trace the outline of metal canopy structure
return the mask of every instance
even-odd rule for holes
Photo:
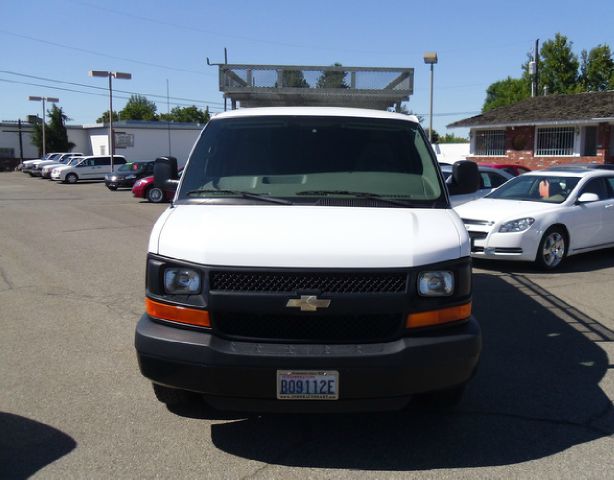
[[[275,65],[255,65],[219,64],[219,87],[225,98],[231,100],[232,109],[236,109],[239,102],[241,107],[288,106],[325,106],[367,108],[384,110],[409,99],[413,92],[414,68],[390,68],[368,67]]]

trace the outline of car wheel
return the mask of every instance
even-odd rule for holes
[[[558,227],[552,227],[544,233],[539,245],[536,258],[536,264],[541,268],[547,270],[552,270],[560,266],[564,259],[567,253],[567,240],[566,235],[562,228]]]
[[[78,179],[77,175],[73,173],[68,173],[70,174],[66,175],[65,180],[67,183],[72,184],[76,183]]]
[[[195,403],[199,397],[197,394],[183,390],[171,388],[153,383],[153,388],[156,398],[161,402],[169,406],[177,406]]]
[[[156,187],[152,187],[150,188],[149,188],[146,195],[148,200],[153,203],[161,203],[164,199],[164,194],[162,190],[160,188]]]

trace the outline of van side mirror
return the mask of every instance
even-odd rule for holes
[[[165,157],[158,157],[154,163],[154,185],[158,188],[168,191],[176,191],[179,182],[178,179],[177,158],[170,156]]]
[[[480,175],[477,163],[466,160],[454,162],[452,174],[446,182],[450,195],[467,194],[472,193],[478,190],[480,186]]]

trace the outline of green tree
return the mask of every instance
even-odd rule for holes
[[[433,128],[432,143],[439,143],[441,138],[437,131],[434,129]],[[429,138],[429,128],[426,128],[424,129],[427,139]]]
[[[438,143],[442,144],[447,143],[469,143],[469,139],[462,137],[458,137],[453,134],[448,133],[443,136],[438,136]]]
[[[579,62],[577,57],[572,50],[573,42],[569,41],[567,37],[557,32],[553,40],[548,40],[544,42],[540,52],[539,79],[539,88],[542,90],[547,87],[548,93],[552,94],[556,93],[560,94],[573,93],[578,91],[578,74]]]
[[[156,113],[157,107],[153,101],[148,100],[145,96],[137,94],[130,95],[130,97],[124,108],[119,113],[119,118],[122,120],[139,120],[154,121],[158,120],[158,116]]]
[[[62,109],[53,104],[51,109],[46,112],[49,120],[45,127],[45,150],[48,152],[68,152],[76,145],[68,141],[68,137],[65,123],[69,118],[64,114]],[[32,144],[38,147],[39,154],[42,154],[42,122],[35,125],[32,135]]]
[[[530,96],[530,86],[529,81],[523,78],[517,79],[508,76],[506,79],[495,82],[488,87],[486,93],[486,98],[482,110],[484,112],[503,106],[512,104],[522,100]]]
[[[612,58],[612,53],[608,45],[601,44],[587,52],[585,49],[581,53],[580,78],[580,82],[584,91],[602,91],[614,88],[614,61]]]
[[[282,87],[299,88],[308,88],[310,87],[307,81],[305,80],[303,72],[300,70],[282,70]]]
[[[96,123],[108,123],[109,121],[109,112],[108,110],[104,112],[103,113],[100,117],[96,119]],[[113,111],[113,121],[118,121],[119,119],[119,115],[117,111]]]
[[[345,81],[346,72],[342,70],[328,70],[323,72],[316,82],[316,88],[341,88],[345,89],[350,88]],[[334,63],[333,67],[342,67],[342,64],[338,63]]]
[[[187,107],[174,107],[168,114],[160,114],[160,120],[167,121],[178,122],[195,123],[206,124],[210,119],[210,114],[207,106],[205,110],[198,109],[195,105]]]

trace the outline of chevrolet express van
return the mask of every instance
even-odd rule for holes
[[[150,236],[147,260],[145,313],[136,326],[135,343],[141,373],[153,383],[156,398],[170,406],[202,397],[212,408],[259,412],[315,412],[402,409],[414,396],[446,406],[458,402],[476,367],[481,349],[481,331],[472,313],[470,242],[463,224],[452,209],[437,161],[416,118],[390,112],[337,108],[286,108],[240,109],[215,116],[204,129],[194,147],[179,183],[175,159],[157,159],[155,167],[156,185],[178,184],[174,201],[157,221]],[[477,189],[479,182],[476,163],[459,161],[453,172],[457,194]]]
[[[85,156],[76,164],[67,166],[59,167],[53,170],[51,174],[51,179],[68,183],[75,183],[80,180],[104,180],[105,175],[112,172],[110,155],[104,156]],[[125,157],[120,155],[114,155],[113,158],[115,166],[127,163]]]

